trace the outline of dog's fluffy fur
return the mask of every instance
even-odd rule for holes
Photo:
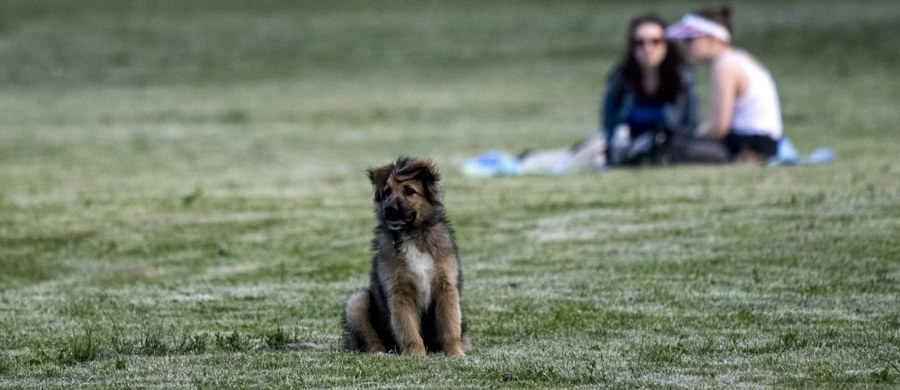
[[[344,312],[344,338],[345,348],[352,351],[417,355],[442,351],[448,355],[461,356],[469,349],[470,343],[460,306],[462,273],[453,231],[444,213],[439,173],[430,160],[399,158],[395,162],[369,169],[368,175],[374,190],[375,215],[378,222],[373,243],[374,252],[370,286],[351,295],[346,304]]]

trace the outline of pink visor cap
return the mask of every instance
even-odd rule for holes
[[[706,18],[693,14],[687,14],[680,20],[666,29],[666,38],[677,40],[698,38],[704,36],[712,36],[724,42],[729,43],[731,39],[731,35],[725,27],[720,24]]]

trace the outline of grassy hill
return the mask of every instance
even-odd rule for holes
[[[771,69],[781,95],[786,131],[802,153],[822,145],[834,148],[838,159],[829,165],[784,167],[736,166],[655,167],[564,175],[474,179],[461,176],[458,165],[485,150],[565,147],[594,132],[606,74],[620,57],[628,18],[652,9],[670,21],[698,5],[692,2],[324,1],[121,1],[8,0],[0,3],[0,387],[5,388],[323,388],[646,388],[893,387],[900,383],[900,142],[900,80],[900,6],[894,1],[748,1],[735,4],[736,44],[752,52]],[[367,282],[373,217],[365,169],[400,155],[431,156],[443,171],[448,213],[456,228],[466,280],[463,303],[476,349],[464,359],[356,355],[339,351],[342,300]],[[336,350],[284,352],[271,347],[288,341],[324,344]],[[706,98],[705,72],[699,68],[702,98]]]

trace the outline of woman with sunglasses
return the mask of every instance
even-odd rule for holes
[[[700,10],[686,15],[677,23],[666,30],[667,38],[684,40],[691,58],[710,64],[711,73],[710,115],[695,131],[697,138],[714,140],[724,146],[731,161],[742,162],[759,162],[774,156],[777,151],[777,144],[782,136],[782,120],[779,100],[775,84],[768,70],[747,52],[730,46],[733,36],[730,7],[725,6]]]
[[[665,39],[666,23],[654,14],[635,17],[630,23],[627,36],[627,47],[622,60],[611,72],[603,102],[601,127],[607,141],[607,160],[611,165],[636,164],[648,161],[657,162],[665,159],[663,148],[670,136],[690,134],[699,121],[697,96],[695,92],[693,75],[686,67],[678,50]]]

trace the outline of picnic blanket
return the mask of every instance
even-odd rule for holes
[[[791,140],[787,137],[784,137],[779,141],[776,155],[769,159],[768,165],[772,166],[785,165],[794,165],[821,164],[831,162],[835,159],[835,152],[830,148],[817,148],[807,155],[799,155]]]
[[[593,136],[575,148],[552,149],[532,152],[520,156],[497,150],[492,150],[464,161],[460,167],[463,174],[470,177],[512,176],[532,174],[544,174],[559,175],[581,170],[591,170],[598,171],[612,168],[605,159],[606,142],[602,137]],[[776,155],[766,162],[770,166],[821,164],[831,162],[836,158],[831,148],[817,148],[807,155],[800,155],[789,138],[785,137],[779,142]]]

